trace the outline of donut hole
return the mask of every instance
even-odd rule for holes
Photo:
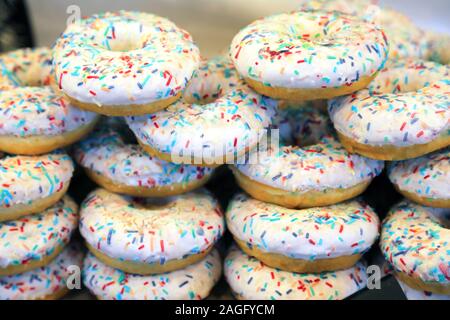
[[[115,22],[107,25],[96,33],[103,35],[103,37],[98,45],[104,49],[113,52],[118,52],[120,53],[133,51],[143,49],[148,41],[150,41],[149,34],[140,23],[133,21],[128,22]]]
[[[227,78],[223,77],[216,73],[211,73],[209,74],[199,74],[198,78],[194,78],[184,92],[183,99],[185,103],[192,104],[205,105],[213,102],[225,96],[236,84],[230,83]]]
[[[13,87],[37,87],[50,85],[55,83],[54,74],[52,64],[52,53],[50,49],[46,47],[43,47],[34,49],[27,48],[23,49],[19,49],[3,55],[0,55],[0,59],[3,60],[2,64],[4,65],[0,79],[0,86],[4,85],[8,88]]]
[[[21,87],[36,87],[47,86],[54,82],[54,79],[51,72],[49,70],[51,67],[47,65],[43,66],[34,65],[27,69],[15,69],[12,73],[16,80],[17,85]],[[51,64],[51,61],[48,62]]]
[[[167,209],[173,206],[174,205],[175,197],[166,197],[162,198],[133,198],[133,204],[135,208],[142,209],[148,211],[158,211],[163,209]]]

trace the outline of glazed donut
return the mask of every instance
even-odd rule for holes
[[[404,294],[408,300],[450,300],[450,296],[448,295],[436,294],[431,292],[420,290],[416,290],[410,287],[401,281],[397,279],[397,281],[401,288]]]
[[[440,65],[433,62],[407,60],[394,62],[381,71],[378,77],[366,89],[345,97],[340,97],[329,102],[329,113],[341,142],[349,152],[355,152],[371,158],[383,160],[401,160],[417,157],[444,147],[450,144],[450,137],[449,78],[449,67]]]
[[[28,48],[20,49],[0,54],[0,91],[4,91],[23,86],[47,86],[55,84],[52,72],[52,65],[51,50],[46,47],[41,47],[37,48]]]
[[[10,153],[17,154],[31,155],[47,153],[59,148],[69,145],[81,138],[93,128],[98,117],[93,113],[80,110],[72,106],[62,95],[51,87],[52,82],[51,53],[47,47],[37,49],[23,49],[0,55],[0,112],[2,119],[0,126],[0,150]]]
[[[208,192],[202,192],[190,193],[158,201],[150,198],[137,200],[111,193],[103,189],[97,189],[89,194],[81,206],[80,231],[87,243],[88,248],[98,259],[110,266],[129,273],[144,274],[162,273],[180,269],[203,259],[222,235],[224,231],[224,218],[217,202]]]
[[[69,241],[73,231],[77,228],[78,220],[78,207],[70,197],[66,196],[51,207],[37,214],[20,218],[20,219],[0,223],[0,276],[11,275],[28,271],[32,269],[44,266],[50,263],[62,250]]]
[[[288,145],[307,146],[318,142],[325,137],[334,134],[331,121],[326,110],[309,105],[309,101],[301,106],[297,105],[288,104],[278,111],[274,121],[274,127],[279,129],[279,139],[283,145]]]
[[[367,278],[365,265],[360,262],[348,269],[317,274],[313,273],[295,273],[272,268],[268,266],[256,259],[247,255],[235,247],[232,247],[224,262],[224,275],[236,298],[242,300],[341,300],[364,288],[367,282]]]
[[[205,166],[215,166],[226,163],[235,163],[237,159],[256,147],[262,136],[262,132],[269,127],[275,114],[276,102],[268,98],[259,95],[249,88],[238,76],[231,63],[226,58],[218,57],[208,61],[204,61],[186,90],[183,101],[177,102],[166,109],[150,115],[138,117],[128,117],[127,122],[145,151],[152,155],[170,162],[200,165]],[[203,104],[204,100],[213,102]]]
[[[0,159],[0,222],[19,218],[21,216],[40,212],[56,203],[66,192],[69,186],[74,168],[73,163],[69,156],[63,153],[54,153],[52,154],[37,156],[8,156]]]
[[[138,115],[152,113],[164,108],[179,99],[184,88],[199,64],[199,51],[189,34],[167,19],[150,14],[137,12],[120,11],[114,13],[110,12],[92,16],[70,24],[55,44],[54,67],[59,86],[73,103],[83,109],[107,115]]]
[[[364,191],[374,177],[381,173],[384,163],[380,161],[368,159],[357,155],[348,153],[339,142],[330,137],[325,137],[319,143],[305,147],[300,148],[296,146],[283,146],[277,151],[271,151],[264,153],[259,153],[256,161],[230,166],[239,185],[254,198],[262,201],[276,204],[288,208],[303,208],[330,205],[355,197]]]
[[[222,268],[219,254],[216,250],[212,250],[206,257],[199,261],[182,269],[162,274],[152,275],[142,275],[126,273],[108,266],[98,259],[92,254],[88,254],[83,265],[83,281],[85,285],[98,299],[105,300],[198,300],[206,298],[220,277]]]
[[[409,286],[417,290],[424,290],[439,294],[445,294],[450,295],[450,252],[447,247],[450,242],[449,217],[448,209],[424,207],[408,201],[402,201],[391,209],[383,223],[380,241],[380,246],[385,257],[394,268],[396,272],[396,277]]]
[[[450,147],[418,158],[402,161],[392,162],[388,167],[389,178],[399,192],[409,199],[425,206],[450,208],[450,190],[449,186],[450,178]]]
[[[313,11],[298,11],[268,17],[256,21],[243,29],[234,37],[230,49],[230,55],[239,73],[244,77],[246,82],[259,93],[278,99],[293,100],[305,100],[326,99],[351,93],[366,87],[385,63],[388,53],[388,45],[383,31],[371,23],[337,12]]]
[[[175,195],[190,191],[203,185],[208,181],[212,174],[213,169],[171,163],[151,156],[144,152],[141,147],[133,143],[126,143],[123,135],[110,129],[101,129],[77,145],[74,154],[75,160],[83,167],[90,178],[104,188],[110,191],[136,196],[157,197]]]
[[[429,49],[429,44],[425,32],[419,28],[405,15],[395,10],[385,7],[381,7],[375,4],[378,1],[368,0],[316,0],[314,1],[309,1],[301,6],[301,8],[308,10],[337,11],[355,16],[374,23],[381,26],[386,35],[389,43],[389,59],[395,59],[412,57],[417,58],[425,58]]]
[[[26,272],[8,276],[0,277],[0,300],[55,300],[61,298],[69,292],[67,281],[72,269],[68,267],[76,266],[81,267],[83,259],[83,254],[79,246],[73,245],[68,245],[54,260],[47,265]]]
[[[380,223],[376,214],[370,207],[358,200],[350,201],[326,207],[319,207],[299,210],[289,209],[250,198],[244,194],[238,194],[231,200],[226,215],[227,226],[237,243],[245,253],[255,257],[271,267],[293,272],[304,273],[313,273],[350,268],[361,258],[362,254],[369,250],[378,237]]]

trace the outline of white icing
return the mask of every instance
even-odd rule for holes
[[[78,208],[75,202],[69,196],[64,196],[61,200],[49,208],[40,213],[23,217],[17,220],[13,220],[0,223],[0,267],[3,268],[25,264],[30,261],[41,260],[53,254],[55,249],[68,243],[73,232],[77,228],[78,222]]]
[[[145,187],[149,189],[176,185],[184,185],[202,179],[212,174],[213,169],[204,167],[199,167],[187,165],[174,164],[151,156],[144,152],[141,147],[135,144],[127,144],[119,133],[112,130],[105,129],[96,132],[92,135],[78,144],[75,150],[75,159],[80,165],[112,180],[130,186]]]
[[[243,164],[236,165],[236,169],[251,179],[267,185],[287,191],[298,192],[306,192],[312,190],[321,190],[341,188],[348,188],[372,179],[382,171],[384,165],[383,161],[372,160],[355,154],[348,153],[339,142],[330,137],[322,139],[319,143],[301,148],[293,146],[285,146],[280,148],[279,152],[259,153],[257,163]]]
[[[450,199],[450,148],[447,148],[418,158],[401,161],[392,162],[388,168],[388,172],[391,182],[397,186],[401,190],[407,191],[416,194],[417,196],[435,199]]]
[[[250,198],[244,194],[238,194],[230,202],[226,215],[227,225],[231,233],[238,239],[246,243],[250,248],[255,247],[260,250],[269,253],[275,253],[287,256],[291,258],[307,260],[327,259],[342,256],[347,256],[364,253],[369,249],[378,237],[380,223],[377,215],[370,207],[360,201],[355,200],[329,206],[304,209],[289,209]]]
[[[449,67],[430,62],[415,60],[404,60],[390,63],[367,88],[352,95],[337,98],[329,101],[329,113],[336,130],[351,139],[363,144],[380,146],[384,145],[407,146],[427,143],[443,135],[447,135],[450,127],[450,105],[448,93],[450,89]]]
[[[193,72],[198,66],[200,58],[198,49],[189,34],[165,18],[146,13],[123,11],[113,13],[106,13],[92,16],[81,20],[69,25],[55,45],[54,64],[56,76],[60,86],[65,93],[81,102],[92,103],[99,105],[121,105],[146,104],[175,96],[184,89]]]
[[[433,208],[421,206],[406,200],[394,206],[390,211],[388,215],[383,222],[382,230],[380,240],[380,247],[385,257],[397,272],[401,272],[427,283],[446,285],[450,285],[450,251],[448,248],[450,241],[450,232],[449,225],[450,210],[441,208]]]
[[[0,125],[0,135],[8,135],[24,137],[39,135],[53,136],[67,133],[89,124],[96,120],[98,116],[94,113],[85,111],[72,106],[64,96],[56,92],[49,86],[45,87],[22,87],[14,88],[2,92],[0,96],[0,114],[2,118]]]
[[[355,266],[348,269],[330,272],[326,272],[317,274],[304,274],[294,273],[268,267],[256,259],[245,254],[235,247],[232,247],[225,260],[224,267],[224,273],[228,283],[235,294],[247,300],[341,300],[364,288],[367,281],[366,269],[363,263],[359,262]]]
[[[51,263],[46,266],[22,273],[10,276],[0,277],[0,300],[30,300],[41,299],[53,294],[58,293],[59,291],[67,289],[67,280],[73,271],[70,267],[76,266],[81,267],[83,258],[83,254],[79,246],[69,245],[65,250],[54,259]]]
[[[376,26],[368,22],[336,12],[308,11],[299,11],[270,16],[256,21],[241,30],[234,38],[230,47],[230,55],[239,73],[244,76],[274,87],[297,88],[314,88],[337,87],[348,85],[359,80],[363,76],[371,76],[381,68],[387,58],[388,48],[383,32]]]
[[[47,197],[64,188],[71,180],[74,168],[73,163],[69,156],[63,153],[54,153],[50,154],[37,156],[6,156],[0,160],[0,207],[4,207],[8,208],[17,204],[29,204],[33,201]]]
[[[161,153],[172,155],[172,162],[191,163],[191,155],[209,162],[219,157],[241,155],[246,148],[253,148],[261,139],[263,131],[271,124],[275,111],[276,101],[260,95],[251,90],[237,75],[229,61],[223,58],[216,58],[204,63],[191,82],[185,97],[194,104],[184,101],[176,102],[164,110],[149,115],[137,117],[133,116],[127,117],[127,123],[140,141]],[[202,104],[197,103],[206,93],[215,100],[210,103]],[[218,96],[218,92],[223,94]]]
[[[88,254],[84,262],[83,269],[83,281],[86,287],[95,295],[104,300],[197,300],[206,298],[210,291],[220,278],[222,267],[220,257],[216,249],[214,250],[202,260],[183,269],[161,274],[144,276],[126,273],[117,269],[112,268],[104,264],[100,261],[92,254]]]
[[[224,232],[224,218],[216,200],[208,192],[197,192],[166,198],[165,203],[149,198],[138,201],[128,197],[115,194],[102,189],[98,189],[90,193],[81,206],[80,221],[80,232],[90,245],[112,258],[121,260],[148,263],[156,263],[163,264],[168,261],[182,259],[209,249],[217,242]]]

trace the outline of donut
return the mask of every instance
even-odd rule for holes
[[[238,71],[249,85],[259,93],[278,99],[291,100],[305,100],[326,99],[351,93],[366,87],[385,63],[388,53],[388,44],[382,30],[373,24],[339,12],[311,11],[298,11],[270,16],[256,21],[241,30],[233,39],[230,48],[230,55]]]
[[[83,259],[83,254],[79,247],[75,245],[69,245],[51,262],[45,266],[39,267],[23,273],[0,277],[0,300],[53,300],[61,298],[69,292],[67,282],[71,273],[70,267],[76,266],[81,267]]]
[[[349,201],[335,205],[298,210],[294,209],[289,209],[250,198],[244,194],[238,194],[231,200],[226,213],[226,220],[228,228],[239,246],[244,252],[260,260],[268,266],[292,272],[309,273],[346,269],[354,265],[361,258],[362,254],[369,250],[378,237],[380,223],[376,214],[369,206],[358,200]]]
[[[99,260],[108,265],[126,272],[145,275],[150,274],[167,272],[183,268],[201,260],[205,257],[222,235],[224,231],[224,218],[221,210],[216,200],[206,191],[195,192],[158,200],[150,198],[140,199],[134,199],[112,193],[103,189],[97,189],[89,194],[81,206],[80,221],[80,231],[89,249]]]
[[[397,281],[401,288],[404,294],[408,300],[450,300],[450,295],[435,294],[431,292],[420,290],[416,290],[410,287],[401,281],[397,279]]]
[[[190,191],[203,185],[208,181],[212,174],[213,170],[209,168],[170,163],[151,156],[144,152],[140,146],[134,143],[127,143],[124,136],[120,132],[109,129],[100,129],[77,145],[74,152],[74,157],[78,164],[82,166],[89,177],[99,185],[108,190],[133,196],[158,197],[175,195]]]
[[[54,153],[40,156],[6,156],[0,159],[0,222],[19,218],[21,216],[40,212],[56,203],[66,192],[69,186],[72,176],[74,168],[73,163],[69,156],[63,153]]]
[[[38,214],[23,217],[19,219],[0,223],[0,276],[6,276],[24,272],[47,265],[59,254],[69,241],[73,231],[77,228],[78,220],[78,208],[74,201],[68,196],[65,196],[51,207]]]
[[[380,247],[385,257],[393,267],[398,279],[414,289],[428,291],[433,293],[450,295],[450,252],[448,248],[450,242],[449,217],[449,209],[426,207],[404,200],[392,208],[383,222],[380,240]]]
[[[278,111],[274,121],[274,125],[279,131],[279,140],[285,145],[307,146],[316,143],[325,137],[334,134],[331,121],[326,110],[309,105],[309,101],[305,103],[295,104],[286,104],[283,108]]]
[[[59,148],[67,146],[80,139],[93,128],[98,118],[94,113],[86,112],[72,106],[68,100],[59,92],[52,87],[51,58],[51,51],[47,48],[34,49],[24,49],[0,55],[0,112],[2,119],[0,126],[0,150],[14,154],[33,155],[47,153]]]
[[[235,297],[240,300],[340,300],[345,298],[366,287],[367,278],[365,265],[360,262],[348,269],[336,271],[320,273],[295,273],[272,268],[266,265],[262,262],[252,257],[247,255],[235,247],[232,247],[225,259],[224,266],[224,274],[226,279],[232,290]]]
[[[418,157],[425,154],[450,145],[450,133],[449,74],[449,67],[431,62],[415,60],[403,60],[393,62],[380,72],[379,76],[370,84],[368,88],[351,95],[334,99],[329,102],[329,113],[341,142],[349,152],[356,153],[375,159],[386,160],[401,160]]]
[[[427,55],[429,50],[429,42],[424,31],[417,26],[406,16],[402,13],[388,7],[376,5],[377,1],[369,0],[315,0],[302,4],[301,8],[308,10],[337,11],[357,17],[374,23],[380,26],[385,33],[389,43],[389,59],[399,59],[411,57],[424,59]]]
[[[218,57],[211,60],[204,61],[187,88],[183,101],[177,102],[166,109],[150,115],[135,117],[127,117],[127,123],[136,136],[143,149],[152,155],[166,161],[204,166],[216,166],[226,163],[236,163],[237,159],[256,147],[266,129],[270,126],[275,114],[276,101],[259,95],[249,88],[238,76],[230,61],[223,57]],[[212,101],[205,104],[201,101]]]
[[[148,114],[162,109],[178,100],[199,63],[199,50],[188,33],[166,19],[152,14],[128,11],[108,12],[88,17],[69,25],[55,44],[54,65],[57,80],[61,89],[73,104],[80,108],[102,114],[119,116]]]
[[[279,205],[288,208],[303,208],[330,205],[355,197],[364,191],[374,177],[380,174],[384,166],[383,162],[362,157],[358,155],[349,153],[332,137],[325,137],[316,144],[305,147],[289,146],[281,146],[278,151],[259,153],[257,159],[248,163],[230,166],[239,186],[254,198],[263,201]]]
[[[51,50],[47,47],[40,47],[36,48],[24,48],[0,54],[0,91],[7,91],[19,87],[26,86],[36,87],[54,85],[54,80],[52,70],[52,55]]]
[[[449,186],[450,178],[450,147],[446,148],[418,158],[401,161],[392,162],[388,167],[389,178],[397,190],[407,198],[422,205],[434,207],[450,208],[450,190]]]
[[[83,281],[85,285],[98,299],[105,300],[200,300],[206,298],[220,277],[222,267],[220,257],[217,250],[213,250],[205,257],[199,261],[182,269],[161,274],[147,275],[142,275],[127,273],[104,264],[101,260],[97,259],[93,254],[88,254],[83,265]]]

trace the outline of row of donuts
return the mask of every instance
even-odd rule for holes
[[[24,49],[0,55],[0,109],[2,116],[2,122],[0,126],[0,150],[12,153],[22,153],[26,155],[7,155],[0,152],[0,299],[56,299],[67,293],[67,268],[72,265],[80,265],[83,257],[81,251],[74,245],[67,245],[78,223],[78,207],[72,199],[65,194],[69,186],[74,169],[74,163],[64,151],[52,151],[66,144],[66,138],[75,141],[83,136],[95,122],[96,116],[70,106],[61,94],[57,94],[50,86],[51,80],[51,57],[49,49],[41,48],[36,50]],[[34,156],[28,154],[40,154]]]
[[[74,162],[62,148],[82,138],[95,126],[98,116],[72,106],[66,98],[52,86],[53,81],[51,51],[45,47],[36,49],[22,49],[0,55],[0,111],[2,119],[0,128],[0,299],[56,299],[68,293],[66,281],[69,275],[69,266],[81,266],[83,255],[78,244],[68,244],[78,224],[78,205],[66,194],[74,172]]]

